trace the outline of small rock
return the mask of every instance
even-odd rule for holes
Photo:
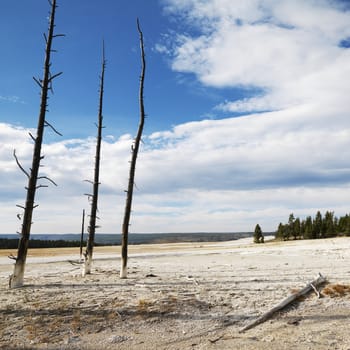
[[[299,325],[299,324],[301,320],[301,318],[294,318],[290,320],[286,323],[289,325],[295,325],[295,326]]]
[[[262,339],[264,340],[262,341],[269,342],[273,342],[275,340],[274,336],[270,335],[268,335]]]
[[[77,342],[79,342],[80,339],[79,336],[74,336],[72,337],[67,337],[64,342],[66,345],[71,344]]]
[[[158,276],[152,273],[149,274],[148,275],[147,273],[146,278],[152,277],[156,277]]]
[[[120,343],[125,341],[129,339],[128,338],[127,336],[114,335],[116,336],[113,336],[109,339],[110,343],[114,344],[116,343]]]

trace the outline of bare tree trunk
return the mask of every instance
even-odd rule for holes
[[[51,49],[53,38],[59,36],[63,36],[62,34],[54,35],[56,3],[56,0],[50,2],[51,7],[51,11],[49,23],[48,36],[45,36],[46,44],[43,80],[34,79],[41,89],[41,100],[36,137],[30,134],[34,142],[34,148],[32,160],[32,165],[28,173],[20,164],[14,150],[14,156],[19,167],[26,175],[28,179],[28,184],[26,188],[27,192],[25,206],[18,206],[24,210],[22,221],[22,226],[15,265],[14,272],[10,277],[9,284],[10,288],[14,288],[23,286],[24,273],[32,222],[33,211],[35,207],[35,196],[37,188],[48,187],[45,185],[37,184],[39,179],[45,179],[55,184],[52,180],[45,176],[39,176],[40,161],[45,157],[41,155],[41,150],[43,139],[44,130],[45,126],[50,126],[56,132],[57,132],[45,119],[47,109],[48,91],[52,89],[52,80],[63,72],[51,76],[50,68],[51,64],[50,59],[52,48]]]
[[[121,263],[120,278],[127,278],[127,269],[128,247],[128,239],[129,227],[132,204],[133,193],[135,174],[137,157],[141,140],[144,124],[145,119],[145,115],[143,99],[144,81],[146,65],[144,49],[143,34],[140,28],[139,21],[137,18],[137,28],[139,33],[140,41],[141,59],[142,63],[140,80],[139,95],[139,99],[140,117],[138,129],[134,144],[132,147],[132,157],[130,166],[129,177],[126,202],[123,222],[122,227],[122,235],[121,258]]]
[[[281,310],[295,301],[302,296],[307,295],[311,290],[317,291],[319,297],[319,292],[315,288],[326,282],[326,278],[319,273],[319,276],[305,287],[304,288],[288,297],[268,311],[263,314],[255,320],[247,325],[238,332],[242,333],[264,322],[277,312]]]
[[[104,45],[103,43],[102,65],[100,81],[99,108],[97,129],[98,129],[97,135],[97,139],[95,159],[94,180],[92,183],[93,185],[93,194],[88,196],[91,198],[91,206],[90,219],[88,231],[89,234],[86,248],[85,257],[84,269],[82,273],[83,277],[84,276],[91,273],[91,269],[95,236],[95,232],[97,227],[96,223],[98,207],[98,195],[99,187],[100,157],[101,151],[102,131],[103,127],[102,123],[103,119],[102,113],[103,107],[104,79],[105,69],[106,64],[104,49]]]
[[[78,261],[82,262],[83,246],[84,233],[85,219],[85,209],[83,209],[82,218],[81,232],[80,243],[80,260]]]

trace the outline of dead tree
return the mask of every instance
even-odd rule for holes
[[[80,243],[80,260],[78,261],[82,262],[83,250],[83,243],[84,235],[85,219],[85,209],[83,209],[82,216],[81,230]]]
[[[242,333],[264,322],[271,317],[276,313],[300,298],[301,297],[307,295],[310,291],[314,290],[320,298],[320,294],[316,288],[320,285],[326,283],[327,279],[319,273],[319,275],[316,279],[309,283],[302,289],[286,298],[281,302],[263,314],[255,320],[250,323],[241,329],[239,332]]]
[[[92,183],[93,187],[93,194],[87,194],[89,199],[91,200],[91,205],[90,218],[88,230],[88,239],[84,256],[85,257],[84,268],[82,272],[83,276],[91,273],[91,268],[96,228],[98,227],[96,224],[98,208],[98,195],[100,182],[99,181],[100,165],[101,143],[102,140],[103,118],[102,112],[103,108],[104,80],[105,68],[106,65],[104,49],[104,45],[103,43],[102,64],[100,80],[99,103],[98,117],[97,132],[97,140],[95,157],[94,179]]]
[[[139,34],[140,45],[141,55],[141,64],[142,62],[141,71],[139,91],[139,100],[140,116],[138,129],[136,137],[133,145],[132,146],[132,154],[130,166],[129,175],[128,187],[126,193],[127,194],[122,229],[121,261],[120,278],[127,278],[127,269],[128,247],[128,239],[130,219],[132,204],[134,184],[136,165],[137,158],[143,131],[145,116],[143,97],[144,83],[146,65],[145,58],[144,45],[143,38],[143,34],[140,27],[139,21],[137,18],[137,27]]]
[[[49,0],[51,11],[49,21],[48,35],[44,35],[46,43],[43,79],[33,78],[41,89],[41,101],[36,136],[29,134],[34,142],[34,147],[31,167],[30,171],[26,171],[19,161],[14,150],[14,156],[17,164],[28,179],[28,184],[25,188],[27,192],[25,206],[17,205],[25,212],[17,215],[22,221],[22,225],[18,247],[17,257],[13,257],[15,260],[14,273],[10,276],[9,287],[14,288],[23,286],[23,282],[28,246],[31,230],[33,211],[36,206],[35,201],[36,190],[43,187],[48,187],[47,185],[39,184],[40,180],[47,180],[56,185],[51,179],[46,176],[41,176],[39,172],[41,161],[44,157],[41,153],[44,131],[45,127],[49,126],[53,131],[59,134],[50,123],[45,120],[48,103],[48,94],[52,89],[53,80],[57,77],[62,74],[62,72],[52,75],[50,70],[51,66],[51,53],[56,51],[52,49],[52,43],[54,38],[64,34],[54,34],[56,5],[56,0]]]

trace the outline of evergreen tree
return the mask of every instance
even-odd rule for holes
[[[350,236],[350,217],[347,213],[345,216],[339,218],[338,223],[338,227],[337,225],[338,232],[347,236]]]
[[[305,220],[302,220],[300,226],[300,238],[303,239],[305,238]]]
[[[315,217],[307,216],[306,219],[302,220],[295,218],[293,213],[290,213],[287,224],[280,223],[274,237],[278,239],[289,240],[292,236],[295,240],[299,237],[303,239],[312,239],[333,237],[339,235],[343,235],[350,236],[350,214],[346,214],[345,216],[336,217],[333,211],[327,211],[323,217],[321,212],[317,211]]]
[[[335,236],[335,232],[334,217],[334,212],[327,211],[325,214],[324,223],[325,230],[324,233],[324,237],[331,237]]]
[[[295,218],[293,213],[292,212],[289,216],[288,223],[282,226],[284,227],[282,227],[283,235],[282,233],[283,240],[289,240],[292,235],[294,238],[294,228]]]
[[[313,234],[312,238],[318,238],[322,237],[323,230],[323,226],[322,224],[323,220],[322,215],[319,210],[316,214],[313,224]]]
[[[346,215],[346,221],[344,233],[346,236],[350,236],[350,216],[348,215]]]
[[[334,217],[334,221],[333,219],[334,224],[335,234],[337,235],[339,232],[339,221],[337,217]]]
[[[313,237],[313,225],[311,216],[308,216],[305,221],[305,230],[304,235],[305,239],[312,239]]]
[[[280,223],[277,230],[275,234],[275,238],[278,239],[283,239],[284,233],[283,235],[284,231],[284,225],[281,223]]]
[[[254,237],[254,243],[264,243],[264,238],[261,228],[259,224],[257,224],[255,228],[254,234],[253,239]]]
[[[293,229],[293,235],[294,239],[300,238],[301,234],[301,223],[299,218],[296,218],[294,222]]]

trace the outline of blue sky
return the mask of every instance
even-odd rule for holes
[[[145,89],[146,124],[143,144],[137,166],[135,198],[131,232],[222,231],[252,231],[258,222],[265,231],[273,230],[293,212],[298,216],[312,215],[318,210],[334,210],[339,216],[349,212],[350,170],[348,164],[350,144],[349,98],[350,78],[350,7],[347,1],[275,0],[188,0],[74,1],[58,0],[56,33],[65,33],[65,38],[56,38],[54,46],[59,51],[52,56],[53,72],[64,72],[54,83],[54,95],[50,96],[47,118],[64,136],[60,137],[47,130],[45,137],[43,171],[60,185],[56,188],[41,189],[36,197],[40,207],[35,211],[33,233],[62,233],[79,231],[81,210],[90,208],[84,195],[90,189],[84,180],[92,177],[94,153],[102,40],[105,41],[107,62],[104,107],[104,134],[100,202],[101,232],[120,232],[131,142],[138,123],[138,88],[140,69],[140,58],[136,18],[140,19],[144,34],[147,65]],[[18,3],[3,1],[0,17],[0,41],[2,45],[0,60],[0,181],[0,233],[12,233],[19,229],[16,204],[23,204],[25,179],[16,166],[12,153],[14,148],[25,166],[29,165],[32,147],[27,131],[36,127],[39,104],[39,91],[31,76],[41,77],[44,54],[43,33],[47,31],[48,2],[43,0]]]
[[[147,85],[146,96],[147,112],[152,118],[152,123],[147,123],[145,132],[153,132],[190,120],[200,120],[212,114],[211,108],[231,93],[200,85],[192,75],[171,71],[171,60],[157,51],[156,47],[167,33],[185,31],[188,26],[177,22],[174,17],[165,15],[162,3],[156,0],[110,1],[104,0],[103,2],[91,1],[60,2],[57,14],[57,32],[64,33],[67,37],[57,39],[55,43],[58,53],[53,54],[53,71],[63,71],[64,75],[55,84],[55,93],[50,102],[50,117],[66,137],[87,137],[94,133],[94,123],[98,98],[97,90],[100,65],[102,40],[105,40],[107,61],[105,106],[104,113],[109,132],[117,136],[127,132],[133,132],[138,119],[138,80],[140,69],[138,34],[136,28],[136,18],[139,17],[145,36],[145,42],[147,53]],[[46,1],[25,2],[21,10],[11,2],[7,1],[2,15],[1,28],[1,42],[6,45],[5,55],[1,59],[3,69],[1,86],[3,97],[1,105],[1,118],[4,122],[21,124],[27,127],[33,126],[33,118],[37,116],[38,92],[31,78],[33,75],[40,76],[42,69],[44,41],[41,34],[46,31],[48,8]],[[73,123],[74,131],[67,123]]]

